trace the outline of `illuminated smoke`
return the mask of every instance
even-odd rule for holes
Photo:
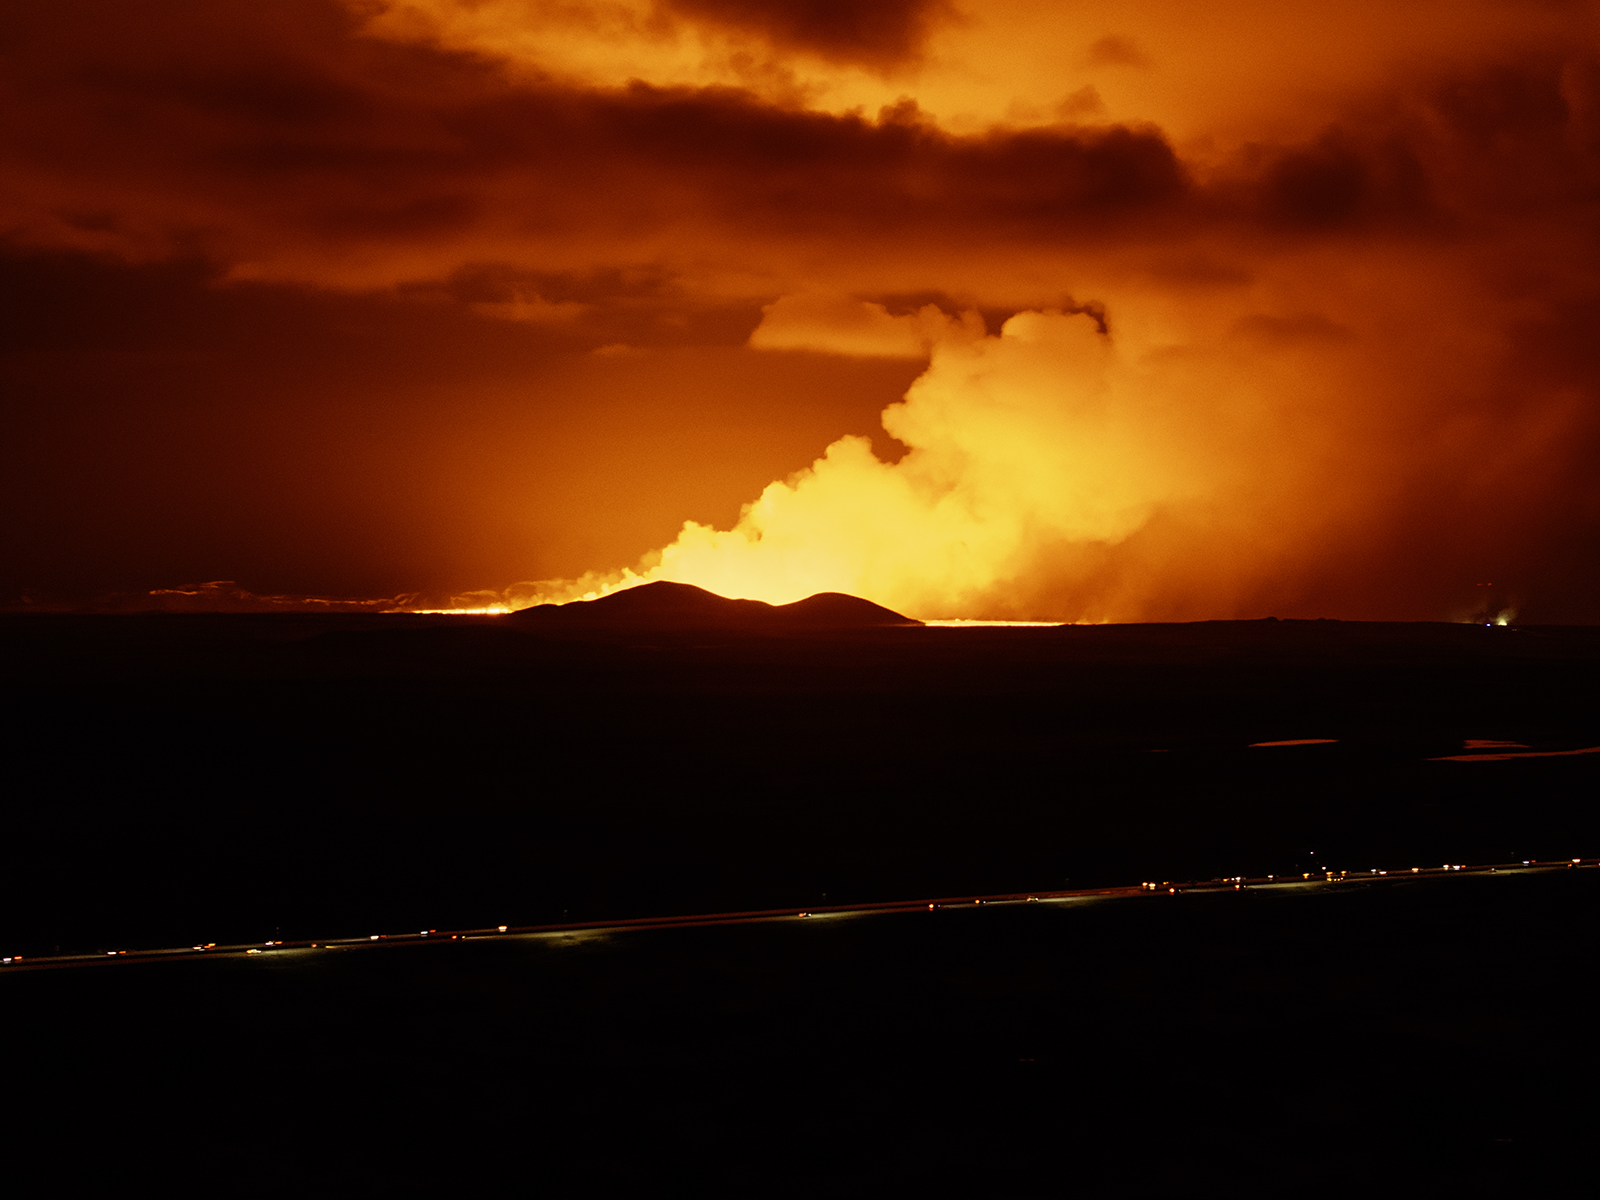
[[[975,313],[958,322],[924,310],[914,327],[939,332],[929,367],[900,402],[884,410],[883,428],[909,449],[897,462],[881,461],[863,436],[840,437],[812,466],[766,488],[729,531],[687,521],[678,539],[632,570],[522,594],[523,602],[575,599],[657,579],[691,583],[725,595],[785,603],[822,591],[849,592],[919,617],[1045,616],[1064,619],[1129,617],[1104,594],[1089,602],[1055,586],[1047,597],[1038,586],[1071,560],[1102,555],[1145,528],[1163,505],[1203,504],[1223,465],[1189,435],[1188,423],[1159,389],[1142,386],[1141,372],[1126,366],[1092,315],[1026,311],[1009,319],[997,337],[984,335]],[[821,329],[826,348],[839,350],[837,325]],[[881,310],[875,325],[891,330]]]
[[[724,595],[786,603],[823,590],[855,594],[921,619],[1186,620],[1277,614],[1465,619],[1481,596],[1456,606],[1448,566],[1505,539],[1541,505],[1540,482],[1563,472],[1561,446],[1587,444],[1585,407],[1569,394],[1531,383],[1514,353],[1467,321],[1442,332],[1429,326],[1417,293],[1379,275],[1347,301],[1301,294],[1313,306],[1267,315],[1246,295],[1230,309],[1182,309],[1130,293],[1112,312],[1108,335],[1097,316],[1049,311],[1020,312],[989,336],[974,313],[958,320],[930,310],[896,319],[872,305],[774,304],[767,310],[776,345],[835,353],[900,354],[912,334],[934,339],[928,369],[882,417],[883,428],[908,449],[896,462],[878,458],[866,437],[839,437],[812,466],[767,487],[730,530],[687,521],[677,539],[631,569],[558,585],[528,585],[503,594],[510,605],[579,599],[658,579],[695,584]]]
[[[998,337],[974,336],[963,326],[937,344],[928,370],[883,417],[884,429],[910,449],[897,463],[877,459],[866,437],[841,437],[808,469],[767,487],[729,532],[690,522],[644,577],[698,584],[716,592],[783,603],[823,590],[853,593],[919,616],[987,615],[993,597],[1033,573],[1041,546],[1118,543],[1145,524],[1155,506],[1184,489],[1183,474],[1164,440],[1118,390],[1116,357],[1090,317],[1026,312],[1009,319]]]

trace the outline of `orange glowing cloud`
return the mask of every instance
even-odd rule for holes
[[[934,305],[925,305],[910,314],[891,315],[883,304],[829,295],[786,296],[764,307],[762,321],[749,337],[749,346],[765,350],[805,350],[854,356],[919,358],[927,356],[934,343],[982,335],[982,319],[975,313],[966,313],[960,321],[951,318]]]
[[[1445,616],[1472,579],[1504,578],[1563,612],[1594,612],[1600,418],[1595,181],[1600,178],[1600,73],[1593,5],[1462,3],[1303,5],[902,0],[866,7],[825,0],[286,0],[281,4],[68,0],[15,13],[0,59],[0,250],[28,263],[91,262],[104,277],[149,280],[172,263],[198,264],[178,323],[194,336],[129,370],[110,332],[41,368],[38,348],[71,343],[72,318],[18,336],[7,386],[32,396],[11,509],[42,513],[27,545],[49,560],[54,518],[98,478],[130,481],[94,512],[140,508],[154,531],[206,507],[172,483],[260,449],[242,516],[207,535],[293,560],[275,530],[319,493],[365,515],[294,578],[315,593],[324,563],[417,543],[443,559],[479,547],[446,581],[352,575],[389,594],[592,570],[581,584],[522,586],[514,601],[659,576],[769,600],[848,590],[917,616],[1118,619],[1284,614]],[[244,297],[285,317],[284,357],[306,367],[271,384],[225,370],[166,424],[137,418],[212,350],[209,316]],[[92,431],[118,472],[78,470],[70,448]],[[81,436],[65,415],[86,396],[109,417]],[[383,373],[400,344],[427,397]],[[252,579],[232,558],[170,577]],[[90,479],[59,489],[43,462]]]
[[[976,314],[889,316],[880,305],[812,298],[769,306],[752,344],[769,328],[788,331],[776,345],[845,354],[913,352],[919,330],[932,330],[932,362],[901,402],[883,412],[883,427],[907,452],[887,461],[862,436],[840,438],[810,467],[767,487],[728,530],[690,521],[676,539],[627,572],[523,593],[523,601],[558,599],[663,578],[730,595],[783,603],[821,590],[851,592],[919,618],[1186,619],[1306,610],[1377,616],[1398,605],[1443,618],[1467,601],[1407,559],[1423,528],[1444,554],[1454,539],[1493,536],[1539,502],[1534,462],[1573,480],[1595,435],[1595,411],[1568,390],[1519,375],[1521,351],[1482,333],[1509,325],[1516,302],[1473,291],[1476,265],[1446,248],[1384,264],[1343,262],[1323,254],[1196,311],[1161,288],[1126,289],[1103,319],[1084,313],[1020,312],[993,337],[978,332]],[[1430,299],[1454,280],[1453,322],[1435,323]]]

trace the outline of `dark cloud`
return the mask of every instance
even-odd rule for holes
[[[1269,346],[1289,344],[1302,341],[1345,342],[1354,336],[1353,331],[1321,314],[1307,313],[1284,316],[1257,313],[1241,318],[1234,326],[1235,335],[1257,340]]]
[[[1062,237],[1183,201],[1187,184],[1172,150],[1156,130],[1115,127],[949,135],[920,120],[914,106],[886,111],[883,120],[788,110],[732,90],[632,87],[618,91],[582,91],[512,84],[482,60],[350,38],[350,30],[325,20],[322,41],[284,37],[278,22],[238,9],[235,37],[210,41],[189,36],[180,6],[164,6],[148,28],[104,31],[52,70],[37,38],[22,45],[40,56],[12,84],[13,113],[32,110],[27,123],[12,119],[4,162],[14,184],[6,222],[24,238],[143,255],[199,250],[222,260],[266,264],[296,256],[314,279],[317,245],[330,250],[329,261],[381,254],[398,275],[442,275],[463,261],[535,255],[577,235],[597,239],[604,262],[618,239],[677,238],[684,226],[777,237],[912,227],[931,232],[981,219],[993,235]]]
[[[1121,345],[1135,301],[1173,323],[1170,362],[1213,363],[1173,377],[1223,396],[1310,396],[1321,409],[1290,406],[1284,468],[1375,494],[1337,555],[1320,543],[1252,599],[1382,614],[1382,581],[1405,576],[1412,616],[1451,579],[1494,567],[1526,579],[1548,613],[1589,614],[1600,517],[1592,497],[1600,431],[1595,197],[1600,194],[1600,71],[1589,52],[1523,54],[1423,71],[1328,108],[1316,133],[1188,161],[1156,127],[1102,124],[948,133],[908,100],[875,114],[815,112],[729,88],[577,87],[434,46],[365,38],[347,7],[327,0],[172,0],[156,5],[67,0],[11,7],[0,71],[0,364],[7,403],[5,581],[134,588],[229,576],[256,594],[329,594],[479,587],[630,562],[690,518],[727,524],[764,483],[805,465],[837,434],[869,433],[918,368],[738,349],[775,297],[810,287],[908,311],[978,309],[992,332],[1019,306],[1088,313]],[[765,5],[678,0],[677,11],[822,56],[884,69],[913,61],[940,5]],[[1105,568],[1204,541],[1157,525]],[[1132,64],[1143,52],[1106,38],[1099,61]],[[1092,587],[1082,564],[1037,588]],[[1090,91],[1062,114],[1093,112]]]
[[[932,24],[951,15],[950,6],[942,0],[668,0],[668,8],[691,18],[763,35],[777,47],[805,51],[836,62],[859,64],[885,70],[917,59]]]
[[[1143,68],[1151,66],[1151,60],[1133,39],[1124,36],[1108,35],[1099,39],[1091,45],[1086,56],[1086,62],[1091,66],[1130,66]]]
[[[482,317],[521,321],[538,326],[547,338],[560,339],[589,348],[624,345],[634,348],[692,345],[742,346],[760,319],[759,305],[749,300],[706,297],[695,294],[680,276],[661,267],[607,268],[578,272],[536,271],[500,263],[465,265],[444,280],[405,284],[396,289],[397,296],[464,305]]]
[[[570,271],[683,257],[783,255],[782,243],[825,236],[848,248],[857,237],[910,244],[1073,245],[1192,238],[1216,224],[1260,228],[1264,237],[1319,237],[1378,227],[1419,228],[1479,199],[1535,205],[1595,174],[1594,144],[1572,138],[1579,116],[1594,111],[1594,77],[1555,60],[1503,65],[1347,115],[1306,145],[1254,147],[1217,181],[1200,186],[1159,130],[1145,126],[1065,126],[956,135],[939,130],[909,100],[874,117],[793,110],[736,90],[648,87],[592,91],[513,81],[482,57],[361,38],[342,9],[306,0],[276,6],[171,3],[148,9],[72,0],[28,13],[5,53],[4,222],[16,239],[145,257],[197,253],[262,274],[335,283],[448,277],[468,263],[501,261]],[[934,10],[892,6],[863,10],[908,29]],[[778,23],[848,10],[760,7]]]
[[[1099,224],[1183,201],[1188,185],[1173,150],[1156,130],[1123,128],[1004,131],[977,137],[955,137],[917,121],[903,109],[888,111],[882,121],[774,110],[734,93],[657,91],[640,87],[593,110],[609,132],[604,144],[705,188],[698,203],[736,223],[757,222],[778,231],[826,228],[845,233],[911,226],[955,227],[982,220],[988,234],[1026,227],[1031,234],[1070,237],[1086,223]]]
[[[1436,215],[1425,171],[1411,147],[1400,139],[1365,144],[1342,129],[1333,129],[1309,145],[1276,154],[1262,172],[1259,187],[1267,223],[1312,231],[1375,222],[1392,224],[1423,223]]]
[[[1437,112],[1463,137],[1480,150],[1526,143],[1531,139],[1547,143],[1567,126],[1572,110],[1564,91],[1559,62],[1542,63],[1543,70],[1499,64],[1475,74],[1448,80],[1433,91]]]

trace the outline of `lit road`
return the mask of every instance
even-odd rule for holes
[[[1574,858],[1485,865],[1445,864],[1438,866],[1356,870],[1324,870],[1290,875],[1238,876],[1195,881],[1148,881],[1135,885],[1082,890],[1021,893],[878,902],[864,904],[775,909],[526,926],[497,926],[459,930],[411,930],[327,939],[231,944],[207,944],[159,949],[118,949],[66,955],[0,957],[0,972],[43,970],[218,958],[273,958],[332,950],[368,949],[449,942],[561,937],[577,933],[621,933],[633,930],[668,929],[811,920],[896,913],[930,913],[1032,904],[1067,904],[1215,893],[1337,887],[1342,885],[1436,878],[1600,869],[1600,858]]]

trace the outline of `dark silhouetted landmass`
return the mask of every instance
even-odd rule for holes
[[[564,608],[500,617],[389,614],[0,615],[0,698],[4,703],[6,861],[0,875],[0,953],[352,934],[421,926],[455,928],[1120,884],[1156,879],[1600,854],[1600,754],[1450,763],[1470,739],[1498,739],[1553,753],[1600,745],[1600,629],[1278,621],[1036,629],[826,624],[899,619],[851,597],[823,596],[778,609],[663,583]]]
[[[637,1194],[681,1179],[697,1197],[1181,1195],[1228,1189],[1523,1191],[1594,1139],[1594,1093],[1572,1083],[1594,1056],[1592,934],[1600,904],[1600,870],[1413,882],[1407,868],[1600,854],[1600,755],[1563,753],[1600,744],[1600,629],[1274,621],[1135,626],[953,629],[899,624],[845,596],[771,609],[665,585],[525,617],[337,614],[1,615],[0,956],[446,930],[1253,875],[1351,870],[1349,881],[1312,891],[1159,895],[1088,906],[1032,904],[545,939],[286,951],[239,959],[0,974],[18,1169],[75,1170],[89,1151],[121,1172],[163,1149],[304,1191],[313,1151],[342,1146],[341,1182],[495,1192],[472,1176],[487,1163],[554,1195]],[[1508,742],[1544,757],[1492,758]]]
[[[1591,1171],[1597,1091],[1585,1081],[1600,1045],[1593,1014],[1592,939],[1600,911],[1600,870],[1537,874],[1138,899],[1068,906],[1032,905],[511,941],[428,941],[392,948],[267,952],[256,958],[0,975],[8,1085],[22,1102],[8,1119],[14,1180],[36,1166],[81,1173],[86,1144],[117,1171],[152,1146],[176,1145],[188,1172],[212,1165],[288,1195],[331,1156],[340,1174],[388,1192],[499,1193],[495,1184],[525,1173],[541,1196],[650,1196],[663,1178],[693,1178],[696,1196],[768,1199],[1276,1195],[1577,1195],[1547,1183]]]
[[[845,630],[917,625],[921,623],[866,600],[841,593],[819,593],[785,606],[745,599],[729,599],[693,585],[660,581],[634,587],[591,601],[536,606],[513,614],[520,627],[546,634],[602,630],[610,632],[709,631],[775,634],[806,630]]]

